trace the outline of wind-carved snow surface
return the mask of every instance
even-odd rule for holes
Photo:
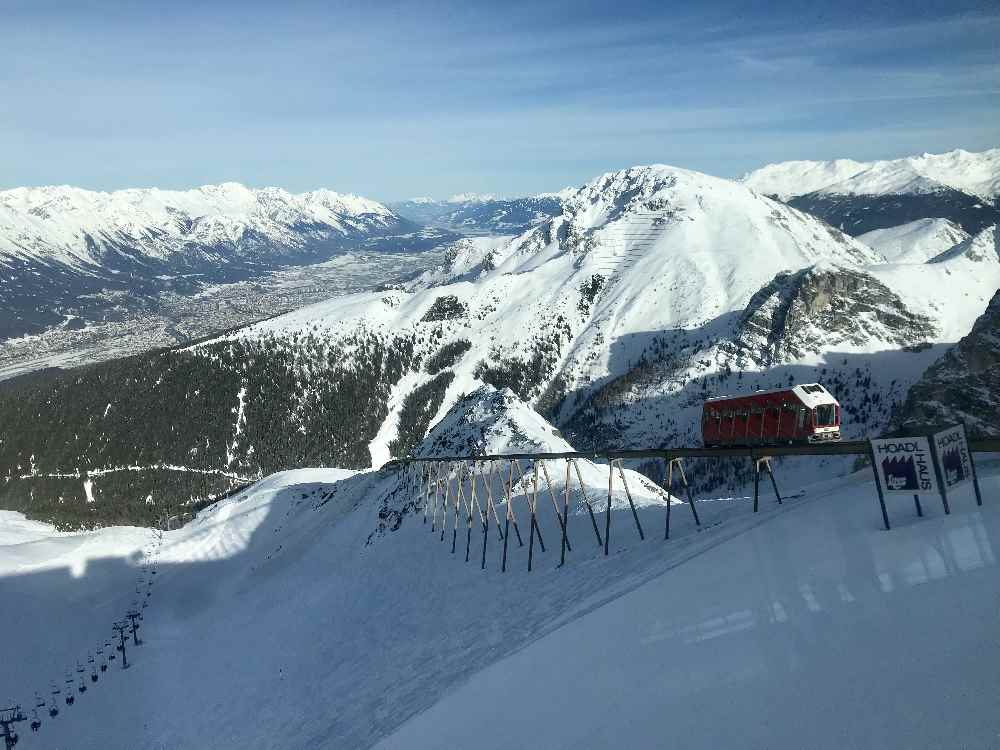
[[[960,149],[941,154],[926,154],[893,160],[858,162],[847,159],[828,161],[793,161],[771,164],[746,174],[740,179],[743,183],[764,194],[775,195],[783,200],[815,192],[843,195],[881,195],[907,193],[927,193],[949,188],[990,200],[1000,197],[1000,147],[974,154]]]

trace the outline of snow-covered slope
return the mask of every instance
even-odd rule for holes
[[[918,220],[899,226],[876,230],[859,235],[857,239],[882,253],[890,261],[900,263],[923,263],[969,238],[969,234],[947,219],[926,218]]]
[[[797,208],[811,213],[855,236],[872,231],[902,225],[924,218],[945,218],[972,234],[1000,221],[1000,148],[978,153],[958,150],[938,155],[927,154],[895,160],[864,162],[841,160],[826,162],[797,161],[770,165],[742,176],[743,183],[763,193],[778,196]]]
[[[841,195],[877,195],[932,192],[946,187],[991,201],[1000,196],[1000,147],[981,152],[973,153],[959,149],[941,154],[926,154],[893,160],[862,162],[845,159],[826,161],[791,161],[768,165],[744,175],[740,180],[757,191],[786,200],[817,191]]]
[[[958,508],[948,518],[932,497],[925,498],[926,519],[909,521],[913,505],[891,502],[898,527],[888,533],[878,531],[870,473],[865,472],[783,514],[709,549],[629,592],[573,619],[514,654],[486,667],[376,745],[381,750],[420,750],[444,747],[472,747],[495,750],[518,746],[553,748],[808,748],[819,750],[874,747],[930,750],[947,747],[990,748],[997,742],[993,697],[1000,685],[994,666],[1000,652],[994,629],[1000,511],[995,507],[976,508],[968,487],[955,495]],[[987,485],[1000,489],[996,464],[991,465]]]
[[[907,430],[927,431],[945,425],[963,422],[974,435],[995,437],[1000,435],[997,417],[1000,412],[1000,290],[998,290],[983,314],[978,319],[970,332],[931,366],[910,390],[906,401],[895,417],[894,426]]]
[[[240,332],[238,337],[287,336],[314,329],[331,341],[361,329],[381,335],[410,335],[423,357],[454,346],[463,352],[444,372],[413,372],[395,386],[380,446],[392,443],[399,415],[420,398],[432,426],[458,398],[485,383],[512,389],[582,446],[696,443],[698,410],[705,396],[802,380],[822,380],[839,389],[851,416],[848,435],[882,429],[893,405],[943,347],[964,335],[1000,282],[1000,268],[962,264],[887,264],[882,254],[811,217],[733,182],[662,165],[606,173],[564,200],[564,214],[506,243],[470,244],[431,287],[344,298],[313,306]],[[954,304],[956,292],[969,304]],[[437,400],[425,396],[433,384]],[[388,456],[380,447],[377,465]]]
[[[641,542],[616,473],[608,558],[596,541],[584,499],[601,504],[607,496],[607,467],[582,461],[585,496],[572,481],[567,564],[560,567],[560,532],[544,481],[536,503],[545,552],[534,538],[534,572],[527,573],[529,498],[534,494],[532,466],[521,464],[530,481],[514,480],[512,511],[520,521],[524,545],[508,537],[506,573],[499,572],[503,546],[491,526],[482,570],[482,529],[476,516],[466,564],[464,516],[456,550],[423,522],[418,474],[391,470],[357,475],[329,468],[280,473],[204,511],[187,527],[162,534],[119,528],[66,535],[4,515],[0,518],[0,591],[5,607],[0,629],[6,648],[0,693],[32,711],[32,695],[72,670],[111,637],[110,625],[129,607],[148,551],[154,554],[155,581],[139,634],[143,646],[128,645],[129,670],[117,660],[73,702],[52,719],[42,706],[37,735],[21,724],[21,748],[127,748],[131,750],[273,748],[604,747],[616,740],[637,747],[660,746],[665,736],[685,747],[988,746],[994,735],[997,645],[992,629],[1000,516],[990,503],[977,510],[968,489],[954,494],[949,518],[932,498],[924,498],[925,519],[914,520],[910,498],[889,502],[895,529],[883,533],[869,473],[805,488],[805,496],[777,506],[767,494],[755,516],[745,494],[700,496],[701,532],[684,506],[675,503],[670,542],[662,539],[665,499],[626,473],[647,538]],[[508,396],[495,418],[516,424],[530,439],[546,438],[546,425]],[[998,467],[979,464],[987,498],[1000,491]],[[498,517],[506,517],[502,469],[490,485]],[[566,490],[562,465],[548,465],[556,498]],[[491,420],[471,402],[475,422],[492,435]],[[485,470],[477,479],[479,503],[487,502]],[[404,510],[388,530],[385,508]],[[442,429],[461,431],[458,411]],[[780,475],[786,495],[799,487]],[[452,496],[460,477],[450,474]]]

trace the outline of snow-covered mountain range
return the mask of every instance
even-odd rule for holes
[[[1,492],[10,507],[44,508],[67,524],[131,516],[135,493],[119,497],[127,481],[118,475],[94,485],[94,494],[115,503],[103,517],[58,504],[76,472],[142,466],[145,492],[158,486],[160,466],[189,467],[196,479],[175,482],[160,501],[172,512],[182,512],[195,498],[228,490],[227,472],[246,477],[299,465],[377,466],[414,450],[455,403],[485,385],[512,391],[581,450],[699,444],[700,409],[706,397],[819,380],[843,403],[847,438],[876,434],[889,427],[894,410],[929,366],[968,333],[1000,286],[1000,260],[993,226],[972,234],[945,222],[927,221],[869,237],[870,245],[741,183],[662,164],[608,172],[560,199],[561,212],[516,237],[469,237],[453,244],[445,265],[401,285],[334,298],[188,347],[55,379],[49,391],[19,384],[0,396],[0,474],[13,478]],[[97,430],[85,445],[76,436]]]
[[[921,253],[891,249],[896,261],[818,220],[741,184],[658,164],[605,174],[563,199],[563,213],[510,241],[471,241],[453,258],[449,271],[394,293],[357,295],[313,306],[243,331],[237,337],[286,336],[317,329],[331,341],[363,330],[383,337],[408,332],[429,357],[438,349],[451,352],[446,371],[412,373],[393,387],[388,418],[370,448],[376,465],[400,449],[396,424],[402,413],[408,431],[414,399],[425,405],[424,427],[437,421],[458,398],[484,382],[513,389],[582,446],[696,443],[698,411],[704,396],[776,385],[792,379],[823,379],[844,399],[849,415],[848,435],[863,434],[886,426],[894,402],[904,399],[907,387],[946,346],[966,334],[1000,284],[1000,257],[978,251],[985,239],[950,230],[962,243],[934,257],[934,263],[910,262]]]
[[[769,165],[745,174],[740,181],[756,190],[786,200],[815,192],[842,195],[875,195],[932,193],[946,188],[959,191],[993,202],[1000,194],[1000,147],[982,152],[974,153],[959,149],[941,154],[926,154],[898,159],[861,162],[848,159],[825,161],[789,161]]]
[[[740,181],[759,192],[776,197],[822,218],[853,235],[900,225],[923,218],[945,218],[961,226],[965,231],[975,232],[1000,221],[1000,147],[977,153],[956,150],[942,154],[927,154],[892,160],[861,162],[845,159],[826,161],[791,161],[768,165],[744,175]]]
[[[145,189],[97,192],[65,186],[15,189],[0,192],[0,312],[4,312],[0,337],[38,330],[63,318],[57,311],[85,299],[118,293],[144,301],[161,289],[189,290],[200,282],[225,281],[251,276],[287,264],[325,260],[336,252],[382,237],[403,235],[393,245],[426,245],[416,226],[375,201],[325,190],[294,195],[278,188],[252,189],[232,182],[184,191]]]

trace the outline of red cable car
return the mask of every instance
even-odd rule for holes
[[[787,388],[768,391],[757,391],[749,395],[720,397],[707,400],[703,406],[702,425],[703,442],[706,447],[746,446],[840,441],[841,409],[839,402],[820,384],[805,384]]]

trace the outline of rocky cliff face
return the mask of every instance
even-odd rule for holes
[[[893,422],[898,429],[919,431],[963,421],[972,435],[995,437],[1000,436],[1000,327],[1000,291],[998,291],[983,314],[974,325],[972,331],[929,368],[910,390],[905,403]]]
[[[932,319],[908,309],[898,295],[872,276],[857,269],[815,266],[793,272],[783,272],[753,296],[743,314],[734,337],[735,353],[742,367],[748,361],[763,368],[790,362],[840,347],[864,347],[874,340],[883,341],[899,347],[912,346],[933,338],[938,330]]]

